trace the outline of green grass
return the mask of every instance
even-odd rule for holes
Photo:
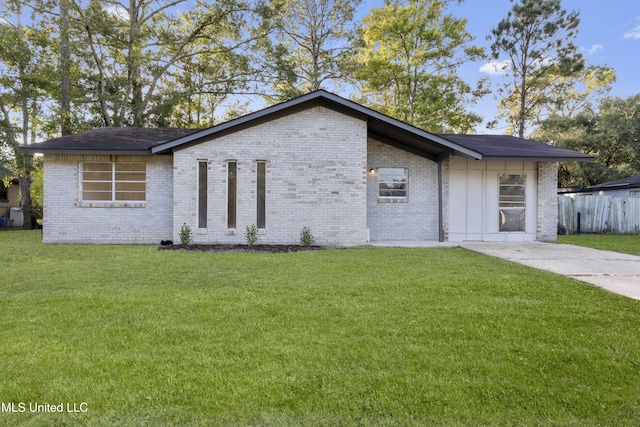
[[[561,243],[577,245],[635,255],[640,255],[640,235],[613,235],[591,234],[582,234],[580,235],[568,235],[558,236],[558,242]]]
[[[0,232],[1,284],[0,299],[0,402],[88,404],[84,413],[0,413],[0,425],[50,426],[69,425],[105,426],[246,425],[301,426],[505,425],[542,426],[636,425],[640,424],[640,303],[566,279],[460,249],[407,249],[361,248],[283,254],[166,252],[147,246],[105,246],[39,245],[39,232]]]

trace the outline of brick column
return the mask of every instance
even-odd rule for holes
[[[558,162],[538,162],[538,170],[537,185],[538,189],[537,206],[537,222],[536,239],[543,241],[557,241],[558,203],[557,192]]]

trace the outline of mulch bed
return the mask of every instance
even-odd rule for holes
[[[160,245],[158,250],[183,250],[197,252],[265,252],[278,253],[297,252],[315,250],[321,249],[321,246],[282,245],[257,244],[250,248],[248,245],[236,244],[194,244],[189,246],[179,245]]]

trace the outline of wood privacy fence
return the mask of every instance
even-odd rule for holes
[[[573,195],[571,196],[559,196],[559,225],[565,226],[569,233],[573,234],[577,233],[577,217],[580,212],[580,232],[593,233],[636,234],[640,234],[640,198],[634,197],[614,197],[602,195]]]

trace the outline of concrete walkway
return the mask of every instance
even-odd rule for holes
[[[572,245],[536,242],[526,243],[500,243],[478,242],[450,243],[426,242],[373,242],[371,245],[397,247],[445,247],[459,246],[469,250],[511,261],[537,269],[549,271],[608,290],[621,295],[640,300],[640,257],[614,252],[593,249]]]

